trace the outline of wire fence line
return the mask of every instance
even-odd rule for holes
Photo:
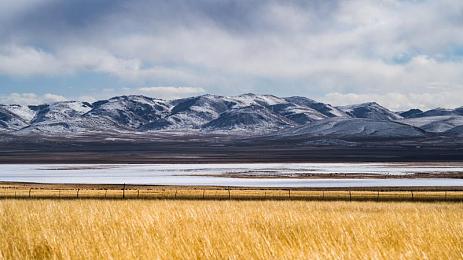
[[[103,187],[83,185],[82,187],[75,186],[71,187],[62,186],[58,187],[48,186],[3,186],[0,187],[0,199],[180,199],[203,200],[334,200],[357,201],[450,201],[463,201],[463,188],[459,187],[445,190],[441,189],[422,188],[422,189],[373,188],[369,189],[365,188],[359,189],[325,188],[310,189],[292,188],[254,188],[232,187],[205,187],[171,186],[153,186],[149,187],[125,185],[114,185]]]

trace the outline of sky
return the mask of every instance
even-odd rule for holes
[[[374,101],[394,110],[403,110],[411,108],[458,107],[463,105],[463,0],[428,1],[424,0],[345,1],[325,0],[300,1],[228,0],[158,0],[1,0],[0,5],[0,103],[35,104],[65,100],[78,100],[93,101],[118,95],[137,94],[167,99],[206,94],[235,95],[244,93],[271,94],[279,96],[301,95],[336,105],[342,105]]]

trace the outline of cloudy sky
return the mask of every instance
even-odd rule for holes
[[[150,1],[146,0],[1,0],[0,5],[0,103],[37,103],[68,99],[94,100],[122,94],[142,94],[155,97],[170,98],[205,94],[232,95],[250,92],[283,96],[301,95],[338,105],[375,101],[396,110],[411,108],[454,107],[463,105],[463,0],[427,1],[423,0],[345,1],[315,0],[311,1],[193,0]]]

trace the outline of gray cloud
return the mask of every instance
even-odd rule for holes
[[[34,0],[9,2],[18,3],[11,13],[0,12],[0,60],[0,73],[6,75],[54,75],[87,71],[107,74],[122,79],[129,85],[157,85],[165,80],[174,79],[177,84],[203,87],[205,91],[221,94],[234,94],[251,91],[288,95],[299,94],[343,103],[343,99],[355,101],[370,97],[378,99],[397,109],[414,106],[424,107],[458,105],[457,101],[427,97],[439,95],[456,96],[463,92],[463,35],[461,31],[463,24],[463,2],[458,0],[426,1],[242,1],[182,0],[162,1],[124,0],[78,1]]]

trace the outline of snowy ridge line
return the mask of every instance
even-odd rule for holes
[[[392,138],[412,138],[432,135],[463,136],[463,107],[452,109],[443,109],[439,108],[426,111],[415,109],[399,113],[390,110],[374,102],[338,107],[300,96],[286,97],[279,97],[272,95],[258,95],[249,93],[237,96],[229,96],[205,95],[173,100],[165,100],[136,95],[120,96],[92,103],[77,101],[68,101],[37,105],[0,105],[0,133],[6,133],[18,136],[39,135],[75,135],[97,133],[111,133],[138,134],[167,131],[174,131],[180,134],[195,131],[205,134],[222,133],[230,133],[247,136],[275,134],[286,136],[300,135],[313,136]]]

